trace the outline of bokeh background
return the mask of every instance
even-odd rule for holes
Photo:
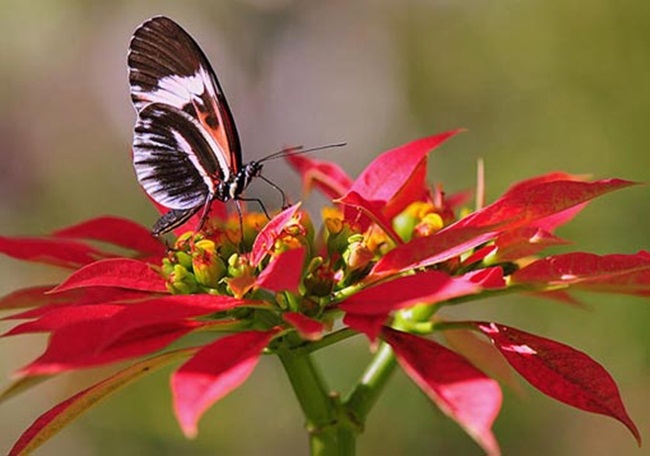
[[[157,216],[134,180],[129,151],[134,113],[129,101],[125,58],[129,37],[136,26],[151,15],[166,14],[183,24],[201,44],[217,70],[239,125],[247,161],[291,145],[348,141],[348,148],[318,154],[337,161],[354,176],[378,153],[415,138],[458,127],[469,129],[431,156],[430,177],[451,192],[473,187],[477,158],[485,158],[488,202],[515,181],[554,170],[650,181],[650,3],[646,0],[532,0],[306,1],[292,0],[166,1],[0,0],[0,233],[36,235],[95,216],[112,213],[151,225]],[[246,385],[218,404],[203,419],[198,440],[185,441],[172,417],[167,371],[149,377],[89,412],[37,452],[42,455],[110,455],[307,454],[301,415],[276,359],[265,359]],[[615,375],[630,413],[648,440],[650,436],[650,311],[647,299],[581,294],[590,307],[586,311],[532,298],[492,300],[459,307],[447,315],[491,319],[568,343],[589,353]],[[611,419],[580,412],[558,403],[524,386],[521,392],[506,390],[504,407],[494,428],[506,455],[650,455],[637,447],[623,426]],[[395,454],[478,455],[482,452],[457,426],[444,418],[404,375],[398,373],[371,416],[358,446],[360,455]],[[576,242],[572,249],[599,253],[632,252],[650,247],[650,189],[641,186],[598,199],[558,234]],[[0,452],[5,452],[35,416],[103,374],[99,369],[50,381],[0,406]],[[360,338],[318,355],[334,387],[344,392],[369,358],[366,342]],[[35,283],[48,283],[62,276],[49,269],[0,258],[0,294]],[[0,378],[5,378],[43,350],[43,338],[25,336],[0,343]],[[278,160],[268,164],[264,172],[296,199],[300,197],[299,180]],[[250,189],[274,207],[278,198],[263,185],[256,184]]]

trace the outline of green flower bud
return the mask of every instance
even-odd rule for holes
[[[373,252],[362,242],[358,241],[355,241],[350,244],[343,254],[343,258],[350,271],[353,271],[365,268],[374,258]]]
[[[321,257],[314,257],[309,264],[303,281],[306,291],[305,295],[312,295],[320,297],[327,296],[331,293],[335,285],[334,274],[332,270],[326,265]]]
[[[201,285],[212,288],[216,288],[220,279],[226,275],[227,269],[225,263],[218,254],[216,246],[214,242],[210,240],[204,239],[194,244],[192,255],[192,265],[196,281]]]
[[[392,222],[393,228],[398,235],[399,235],[401,239],[407,242],[411,240],[415,227],[419,221],[417,217],[413,214],[407,211],[404,211],[395,217]]]
[[[189,272],[186,268],[179,264],[174,266],[173,271],[170,275],[167,283],[167,287],[172,294],[190,294],[195,293],[198,289],[198,285],[193,274]]]
[[[175,254],[177,260],[180,265],[189,270],[192,269],[192,259],[191,255],[183,251],[176,251]]]

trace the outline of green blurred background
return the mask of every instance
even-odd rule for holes
[[[406,141],[456,127],[470,129],[431,156],[431,178],[452,192],[473,186],[477,157],[485,158],[488,202],[515,181],[554,170],[650,181],[650,4],[647,0],[357,1],[238,0],[222,1],[0,1],[0,233],[37,235],[100,214],[122,215],[151,226],[156,216],[133,177],[129,151],[134,114],[128,96],[125,57],[130,35],[138,24],[154,14],[167,14],[185,26],[201,44],[217,70],[239,125],[247,161],[291,145],[348,141],[346,150],[321,153],[356,175],[377,153]],[[307,454],[301,416],[278,361],[265,358],[250,380],[205,415],[197,441],[185,441],[172,417],[166,372],[151,376],[91,411],[40,450],[40,455],[115,455]],[[586,311],[536,299],[501,299],[458,307],[446,315],[494,320],[567,343],[589,353],[615,375],[631,415],[650,439],[650,312],[647,299],[599,295],[580,295],[590,306]],[[569,409],[525,386],[523,395],[506,390],[504,408],[494,428],[506,455],[650,455],[637,447],[625,428],[614,420]],[[443,417],[403,374],[398,374],[373,413],[358,447],[360,455],[393,454],[479,455],[482,451],[455,425]],[[648,187],[637,187],[597,200],[558,234],[576,242],[572,250],[631,253],[648,247],[650,224]],[[37,415],[104,372],[92,371],[54,380],[0,406],[0,452],[4,452]],[[358,338],[319,355],[334,388],[345,390],[369,358],[366,341]],[[49,283],[62,277],[51,269],[0,259],[0,294],[30,284]],[[11,372],[40,353],[44,339],[27,335],[0,344],[0,373],[6,385]],[[264,173],[298,199],[300,182],[282,162],[271,162]],[[256,183],[250,191],[262,196],[272,208],[278,196]]]

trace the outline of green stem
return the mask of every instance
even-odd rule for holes
[[[358,424],[362,426],[368,414],[377,401],[380,395],[383,391],[396,367],[396,360],[393,352],[390,346],[383,342],[354,389],[346,399],[343,404]]]
[[[327,335],[320,340],[303,345],[294,351],[301,351],[305,353],[312,353],[318,350],[339,342],[348,338],[359,335],[359,333],[349,328],[344,328],[334,332]]]
[[[345,410],[341,405],[338,396],[330,394],[320,373],[314,364],[310,355],[303,351],[285,347],[278,349],[277,353],[289,378],[306,420],[306,428],[309,434],[311,454],[317,456],[354,455],[356,438],[358,430],[348,416]]]

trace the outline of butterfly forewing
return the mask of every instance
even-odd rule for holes
[[[216,193],[216,186],[219,181],[228,181],[230,172],[223,158],[219,144],[210,136],[192,116],[172,106],[160,103],[148,104],[139,114],[135,128],[133,151],[134,166],[139,181],[147,193],[158,203],[168,208],[182,210],[195,208],[202,205]]]
[[[203,52],[191,36],[172,20],[164,17],[155,17],[142,24],[135,32],[130,44],[128,60],[131,95],[136,110],[141,113],[148,104],[161,103],[173,107],[190,115],[197,121],[198,125],[208,133],[220,147],[214,154],[220,154],[219,162],[224,163],[231,173],[237,173],[242,167],[240,142],[232,115],[215,74]]]

